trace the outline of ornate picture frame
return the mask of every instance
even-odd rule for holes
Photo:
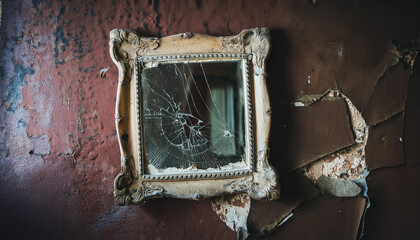
[[[168,197],[197,200],[226,194],[246,192],[253,198],[270,200],[278,198],[280,192],[276,172],[268,161],[268,144],[271,121],[271,111],[266,83],[266,74],[265,63],[270,50],[270,36],[268,28],[256,28],[241,31],[237,36],[216,37],[200,34],[184,33],[161,38],[140,37],[135,31],[115,29],[110,32],[110,54],[119,71],[119,76],[115,114],[117,134],[121,155],[121,171],[117,176],[114,182],[114,195],[116,205],[138,204],[152,198]],[[166,63],[189,63],[217,62],[222,64],[226,62],[234,62],[240,65],[242,70],[244,107],[244,137],[245,141],[244,160],[245,166],[215,169],[211,168],[198,170],[193,168],[188,170],[176,171],[171,168],[156,174],[147,170],[149,165],[146,150],[144,121],[143,92],[146,86],[142,86],[142,70]]]

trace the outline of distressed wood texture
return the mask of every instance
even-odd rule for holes
[[[112,59],[119,69],[119,79],[116,102],[115,118],[121,155],[121,171],[116,178],[114,184],[114,195],[116,205],[138,204],[152,198],[171,197],[197,200],[225,194],[245,192],[255,199],[266,199],[270,200],[279,198],[279,185],[277,181],[277,174],[268,161],[268,143],[271,121],[271,111],[266,82],[265,62],[270,50],[270,34],[268,28],[256,28],[245,30],[236,36],[222,37],[216,37],[199,34],[185,33],[162,38],[151,38],[141,37],[134,31],[113,29],[110,34],[110,52]],[[145,61],[168,61],[169,58],[172,63],[189,61],[191,57],[196,61],[214,61],[242,59],[251,67],[244,69],[244,75],[250,82],[247,87],[251,98],[245,106],[245,115],[250,117],[250,121],[245,120],[246,135],[247,149],[252,149],[247,152],[248,164],[251,169],[247,172],[214,172],[207,170],[203,172],[186,175],[172,174],[155,178],[147,177],[142,170],[145,166],[144,142],[142,142],[142,104],[136,94],[141,71],[141,67],[136,65],[139,58]]]

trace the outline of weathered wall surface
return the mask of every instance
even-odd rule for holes
[[[113,239],[117,238],[158,239],[236,239],[236,233],[229,229],[212,210],[210,200],[200,202],[172,199],[153,200],[141,206],[117,207],[113,204],[112,188],[113,180],[120,170],[120,157],[114,124],[114,109],[118,72],[108,53],[108,32],[115,28],[133,29],[146,36],[164,36],[184,32],[195,32],[216,35],[233,35],[246,28],[268,26],[272,33],[272,51],[268,63],[268,83],[272,103],[273,125],[271,143],[271,161],[281,174],[282,198],[271,203],[252,201],[248,226],[250,232],[258,233],[293,213],[289,220],[264,237],[275,239],[356,239],[364,218],[364,239],[409,239],[419,235],[420,167],[420,93],[420,63],[414,62],[415,52],[419,50],[420,24],[420,4],[416,1],[389,1],[385,2],[363,1],[292,0],[288,1],[82,1],[15,0],[2,2],[0,78],[0,222],[1,235],[14,238],[90,238]],[[366,200],[360,196],[352,198],[337,198],[321,192],[296,170],[322,157],[354,144],[354,136],[348,135],[349,122],[347,106],[337,101],[322,100],[301,109],[289,103],[317,99],[329,90],[336,90],[348,96],[365,118],[371,132],[366,148],[366,162],[370,172],[367,178],[371,206],[363,217]],[[101,74],[101,69],[110,67],[108,71]]]

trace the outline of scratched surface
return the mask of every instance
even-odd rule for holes
[[[252,216],[247,228],[257,233],[276,223],[293,211],[293,215],[266,238],[300,239],[309,236],[320,239],[353,239],[358,233],[365,200],[361,197],[346,199],[332,197],[314,190],[293,189],[308,186],[289,173],[295,169],[352,144],[345,104],[321,101],[300,110],[295,109],[289,103],[318,97],[331,89],[338,89],[350,99],[368,121],[368,125],[375,125],[374,135],[368,140],[369,150],[366,161],[374,164],[367,181],[371,195],[371,208],[366,212],[365,239],[408,238],[419,235],[418,203],[420,199],[419,184],[420,101],[418,92],[420,76],[418,61],[412,71],[409,63],[399,64],[404,54],[395,49],[392,42],[413,39],[420,37],[419,4],[415,1],[377,3],[373,1],[203,1],[198,0],[172,1],[98,1],[2,0],[0,75],[0,229],[12,238],[91,238],[112,239],[118,238],[205,239],[236,239],[236,234],[213,211],[209,200],[199,202],[173,199],[152,200],[141,206],[114,207],[112,192],[113,180],[120,170],[120,159],[114,123],[114,111],[118,72],[108,53],[109,31],[115,28],[132,29],[146,36],[166,36],[183,32],[195,32],[214,35],[233,35],[246,28],[269,26],[272,36],[272,51],[268,60],[268,85],[272,105],[271,160],[276,167],[285,166],[290,168],[279,169],[285,190],[280,202],[266,205],[261,201],[249,210]],[[420,50],[420,45],[411,42],[403,48],[413,52]],[[386,159],[370,158],[375,151],[384,151]],[[308,125],[324,130],[307,129]]]

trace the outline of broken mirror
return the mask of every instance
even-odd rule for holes
[[[236,164],[244,162],[245,158],[244,92],[242,74],[242,61],[233,61],[225,62],[218,61],[214,62],[198,62],[168,63],[149,68],[142,69],[141,80],[143,100],[143,118],[146,158],[148,162],[148,173],[156,173],[172,171],[176,169],[188,169],[193,171],[199,169],[221,169],[228,164],[232,167]]]
[[[234,193],[248,193],[253,199],[277,199],[279,195],[279,186],[276,173],[269,162],[268,141],[271,122],[271,112],[266,83],[265,62],[270,49],[270,37],[268,28],[256,28],[245,30],[235,36],[217,37],[200,34],[185,33],[161,38],[143,37],[130,30],[115,29],[110,32],[110,54],[119,71],[115,116],[117,136],[121,155],[121,170],[114,182],[114,202],[119,205],[139,204],[151,198],[169,197],[196,200]]]

